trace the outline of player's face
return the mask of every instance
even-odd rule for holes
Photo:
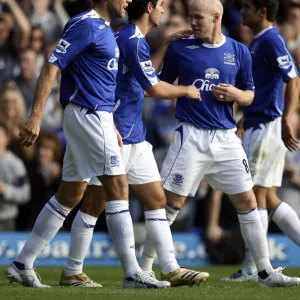
[[[196,38],[201,39],[205,39],[210,37],[211,36],[215,26],[214,20],[214,16],[212,12],[212,10],[210,10],[206,7],[202,7],[199,5],[191,5],[189,15],[190,13],[190,24],[192,28],[194,34]]]
[[[163,5],[163,0],[159,0],[157,3],[156,7],[154,8],[150,14],[150,21],[153,25],[154,27],[158,27],[160,22],[160,20],[164,12]]]
[[[241,13],[243,25],[245,25],[251,28],[256,27],[259,25],[262,19],[262,17],[261,10],[257,10],[251,0],[245,0],[243,3],[242,10],[241,8]]]
[[[132,0],[109,0],[108,3],[108,7],[111,17],[116,18],[121,18],[125,17],[126,13],[126,10],[129,4],[132,3]]]

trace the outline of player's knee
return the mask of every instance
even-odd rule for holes
[[[247,211],[257,207],[257,205],[256,198],[253,191],[251,190],[249,190],[249,191],[235,195],[233,195],[229,196],[233,203],[237,211]]]
[[[128,200],[128,184],[126,178],[127,177],[122,175],[120,176],[106,176],[105,183],[102,181],[105,191],[106,195],[106,199],[107,201],[114,200]]]
[[[150,197],[144,200],[144,206],[145,210],[149,210],[164,209],[166,205],[166,198],[164,194],[160,194],[162,195],[157,195],[154,197]]]
[[[81,206],[81,211],[87,214],[95,217],[99,217],[100,214],[104,211],[105,207],[105,195],[103,187],[97,186],[88,186],[86,193],[84,197],[83,202]]]
[[[87,184],[84,182],[66,182],[62,181],[60,185],[58,190],[55,196],[58,202],[63,205],[70,208],[74,208],[81,200],[83,196]]]

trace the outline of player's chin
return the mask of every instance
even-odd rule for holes
[[[201,33],[197,31],[193,31],[194,36],[198,39],[202,39],[203,37]]]
[[[126,11],[123,7],[119,14],[119,18],[124,18],[126,15]]]

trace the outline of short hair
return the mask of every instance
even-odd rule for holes
[[[256,9],[260,9],[265,8],[267,12],[266,16],[268,21],[273,22],[276,20],[276,16],[278,11],[279,5],[279,0],[252,0],[253,3]]]
[[[41,132],[37,140],[37,148],[43,147],[51,148],[53,152],[54,156],[54,160],[59,161],[61,158],[62,153],[61,152],[61,143],[59,138],[55,133],[49,132]]]
[[[145,14],[147,7],[149,3],[153,3],[152,4],[155,9],[158,1],[159,0],[133,0],[132,3],[130,3],[127,9],[128,17],[129,20],[136,20],[140,18]]]

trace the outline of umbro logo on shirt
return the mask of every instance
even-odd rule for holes
[[[192,45],[184,47],[192,50],[199,48],[200,47],[195,45]]]

